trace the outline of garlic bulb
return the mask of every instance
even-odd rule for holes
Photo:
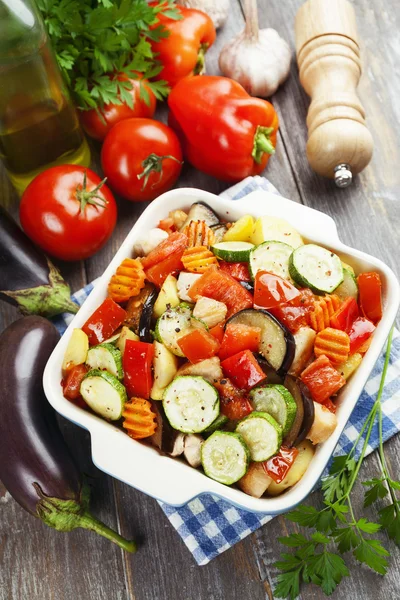
[[[230,0],[176,0],[179,5],[200,10],[209,15],[213,22],[216,29],[224,25],[228,15]]]
[[[254,96],[267,97],[272,95],[287,77],[290,69],[291,53],[289,46],[279,35],[276,30],[270,28],[258,30],[257,0],[245,0],[245,9],[246,27],[243,31],[224,46],[219,56],[219,68],[223,74],[235,80],[243,86],[249,94]]]

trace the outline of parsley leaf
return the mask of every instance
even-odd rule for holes
[[[365,486],[371,486],[369,490],[366,491],[364,499],[364,507],[368,507],[380,498],[384,498],[388,493],[388,491],[385,485],[383,477],[379,479],[375,478],[361,483]]]
[[[362,539],[360,543],[353,552],[358,561],[365,564],[380,575],[385,575],[387,571],[388,563],[385,557],[390,555],[378,540],[368,540]]]

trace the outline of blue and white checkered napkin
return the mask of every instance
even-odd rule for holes
[[[211,494],[203,494],[182,507],[177,508],[160,503],[162,509],[185,543],[199,565],[204,565],[272,519],[273,516],[254,513],[242,510]],[[400,333],[396,330],[393,337],[391,356],[383,396],[383,436],[386,441],[400,430]],[[349,451],[374,403],[379,386],[385,356],[382,354],[376,364],[335,450],[335,454],[343,454]],[[224,192],[222,196],[236,200],[255,190],[263,189],[279,195],[278,191],[264,178],[258,176],[248,178]],[[93,288],[93,284],[90,284],[72,296],[81,305]],[[63,315],[54,320],[57,327],[63,333],[72,315]],[[378,433],[377,428],[372,433],[368,454],[378,446]]]

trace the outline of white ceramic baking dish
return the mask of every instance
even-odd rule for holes
[[[242,508],[262,513],[277,514],[287,511],[299,503],[310,493],[320,477],[355,406],[370,373],[383,347],[399,306],[399,285],[393,271],[378,259],[344,245],[339,239],[335,223],[327,215],[281,197],[262,191],[254,192],[238,201],[223,199],[207,192],[196,189],[187,188],[173,190],[162,195],[145,210],[128,235],[108,267],[98,281],[94,289],[70,324],[48,361],[44,374],[44,389],[50,403],[61,415],[90,432],[93,461],[97,467],[112,476],[165,503],[178,506],[203,493],[213,493]],[[314,457],[306,473],[297,485],[280,497],[256,499],[235,488],[223,485],[205,476],[202,472],[191,467],[182,460],[159,455],[155,449],[132,439],[117,427],[92,414],[77,407],[63,397],[61,385],[61,366],[65,350],[73,328],[80,328],[106,297],[108,281],[122,260],[132,255],[133,246],[137,237],[152,228],[173,209],[186,209],[196,200],[204,200],[224,219],[234,221],[244,214],[277,216],[285,218],[307,239],[330,248],[358,271],[378,271],[382,277],[384,310],[382,318],[374,334],[372,343],[359,368],[339,396],[337,413],[338,425],[332,436],[324,443],[318,446]]]

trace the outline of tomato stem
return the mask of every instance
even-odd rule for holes
[[[154,153],[152,153],[142,162],[143,172],[137,175],[137,179],[144,179],[143,184],[141,191],[142,191],[146,188],[151,172],[159,173],[159,177],[157,181],[153,183],[151,187],[154,187],[161,180],[163,173],[163,167],[162,163],[164,159],[170,159],[182,164],[182,161],[180,161],[175,157],[171,155],[166,155],[160,156]]]
[[[269,135],[275,130],[271,127],[258,126],[254,138],[254,142],[252,154],[253,159],[260,165],[264,152],[271,155],[275,153],[275,149]]]
[[[85,169],[83,177],[83,182],[82,187],[78,186],[76,189],[76,197],[80,204],[80,212],[83,213],[85,209],[87,204],[103,208],[107,205],[108,201],[104,197],[97,194],[108,178],[106,176],[96,187],[89,191],[87,189],[87,173]],[[98,201],[94,200],[97,199]]]

